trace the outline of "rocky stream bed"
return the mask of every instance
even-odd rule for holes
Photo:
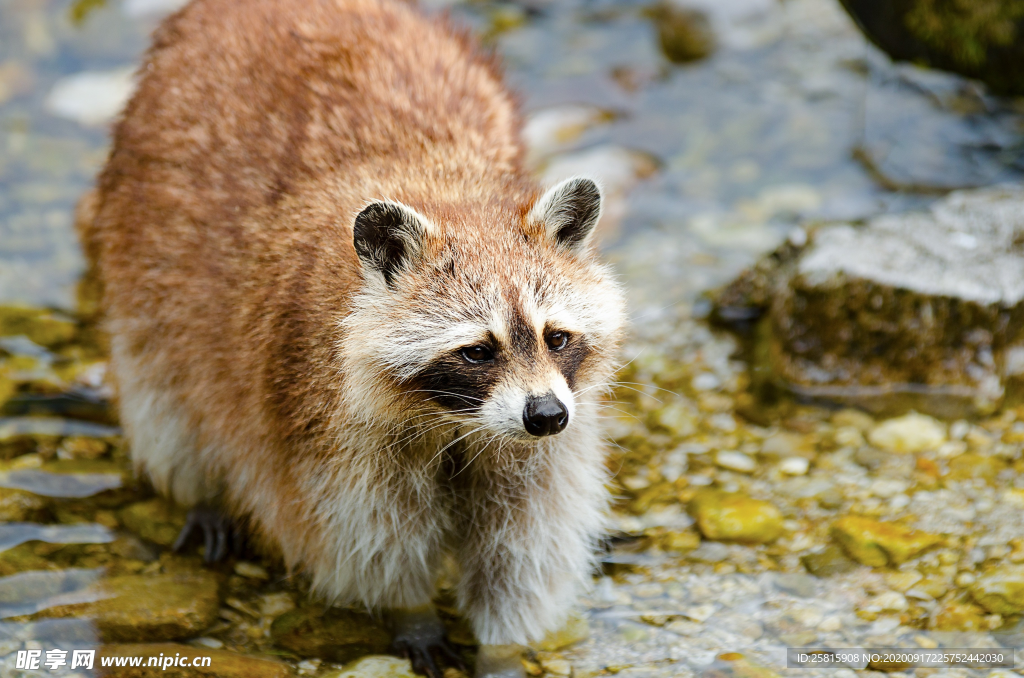
[[[523,652],[529,676],[855,677],[902,671],[920,678],[1004,678],[1012,669],[939,669],[878,665],[831,669],[786,669],[786,647],[1024,647],[1024,407],[1019,402],[1022,367],[1019,260],[1024,220],[1019,191],[1024,104],[991,96],[976,82],[891,61],[868,45],[834,0],[742,0],[670,3],[532,0],[525,2],[423,3],[450,9],[505,55],[510,81],[523,94],[531,163],[544,181],[583,171],[601,176],[609,195],[602,245],[629,290],[633,325],[609,416],[614,528],[593,583],[566,628]],[[408,661],[387,655],[387,626],[362,611],[327,608],[277,562],[253,552],[216,567],[204,567],[198,546],[179,556],[169,552],[185,516],[135,479],[109,401],[103,335],[96,329],[94,296],[70,228],[73,205],[104,160],[107,125],[131,89],[131,69],[154,24],[176,4],[162,0],[87,1],[15,0],[0,4],[0,492],[0,678],[97,675],[71,666],[17,668],[18,651],[95,648],[103,656],[209,655],[211,668],[103,669],[104,675],[359,678],[412,676]],[[453,640],[472,666],[474,643],[442,584],[436,601]],[[930,282],[904,274],[939,267]]]

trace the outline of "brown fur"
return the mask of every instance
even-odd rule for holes
[[[519,116],[492,60],[442,20],[426,20],[408,5],[380,0],[196,0],[161,25],[140,74],[139,88],[115,130],[113,150],[82,220],[86,250],[97,255],[105,289],[105,309],[115,349],[111,365],[125,398],[157,398],[124,424],[134,445],[145,432],[147,416],[171,417],[181,439],[196,451],[163,478],[140,460],[159,488],[186,503],[217,498],[238,515],[249,515],[266,545],[280,549],[291,566],[327,569],[333,556],[316,550],[330,526],[320,509],[331,493],[310,497],[311,481],[333,482],[342,437],[373,421],[355,423],[341,364],[342,325],[365,278],[353,248],[353,219],[369,200],[387,198],[412,207],[441,228],[428,245],[432,258],[454,257],[462,280],[482,284],[495,276],[481,261],[523,262],[522,270],[550,270],[583,282],[593,277],[587,261],[562,255],[526,215],[540,193],[524,171]],[[524,494],[485,474],[468,475],[461,493],[484,493],[503,510],[484,508],[464,530],[502,529]],[[424,506],[419,486],[374,470],[367,483],[393,484],[386,495],[391,510],[413,522],[446,521]],[[580,366],[581,374],[605,375],[613,341]],[[532,485],[572,487],[569,467]],[[417,295],[431,294],[429,278],[394,303],[417,304]],[[485,599],[495,580],[482,575],[466,589]],[[435,501],[458,515],[458,499],[442,492]],[[418,591],[391,597],[390,604],[418,604]],[[397,395],[387,408],[393,415],[411,406]],[[513,264],[509,280],[532,279]],[[513,641],[525,637],[518,628],[505,634]],[[515,583],[498,582],[514,596]],[[599,449],[589,464],[600,466]]]

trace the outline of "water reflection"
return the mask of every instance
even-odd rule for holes
[[[10,522],[0,524],[0,552],[31,541],[38,541],[54,544],[102,544],[112,542],[116,536],[107,528],[99,524],[59,525],[42,525],[34,523]]]

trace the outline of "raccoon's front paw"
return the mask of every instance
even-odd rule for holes
[[[522,647],[513,645],[481,645],[478,652],[474,678],[526,678],[525,670],[521,659]]]
[[[409,659],[414,672],[434,678],[442,678],[443,672],[439,667],[435,656],[443,658],[446,662],[465,671],[465,666],[459,653],[446,638],[444,626],[433,610],[428,607],[409,610],[397,610],[392,612],[392,624],[393,630],[392,651]]]
[[[223,561],[230,552],[239,552],[242,544],[242,534],[230,518],[218,510],[208,505],[200,504],[188,511],[186,523],[182,529],[172,547],[173,552],[181,552],[188,544],[192,535],[201,533],[205,545],[204,559],[206,563],[215,563]]]

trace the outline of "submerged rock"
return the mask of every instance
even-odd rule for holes
[[[217,649],[200,648],[174,643],[154,643],[150,644],[114,644],[103,646],[97,654],[101,657],[143,657],[143,667],[121,667],[105,668],[103,674],[107,678],[147,678],[159,676],[169,678],[284,678],[294,675],[291,667],[281,662]],[[173,666],[172,661],[179,657],[186,658],[190,664],[198,657],[209,658],[209,666]],[[146,666],[151,658],[159,662],[158,666]],[[100,666],[100,659],[95,664]]]
[[[174,543],[186,521],[186,511],[166,500],[161,498],[156,498],[149,500],[132,504],[119,511],[119,517],[123,525],[129,530],[141,537],[156,544],[169,547]]]
[[[699,9],[682,6],[666,0],[648,8],[646,12],[654,22],[658,35],[659,46],[662,52],[670,62],[682,64],[700,60],[710,55],[715,50],[715,36],[708,16]]]
[[[991,412],[1001,405],[1008,390],[1019,388],[1024,370],[1024,268],[1020,264],[1024,246],[1024,188],[1007,187],[954,193],[934,205],[930,211],[878,217],[863,227],[836,225],[819,228],[801,251],[789,244],[748,271],[719,295],[717,314],[723,321],[748,320],[767,312],[760,338],[759,360],[776,384],[802,397],[852,405],[878,412],[917,410],[946,419]]]
[[[1017,565],[999,568],[980,577],[973,585],[971,589],[971,594],[975,601],[991,613],[1007,615],[1021,614],[1024,610],[1024,566]]]
[[[943,541],[941,536],[912,529],[896,523],[884,522],[860,516],[846,516],[836,520],[831,529],[832,536],[855,561],[874,567],[895,566],[904,562]]]
[[[1024,71],[1019,67],[1024,59],[1024,4],[1015,0],[839,0],[869,39],[896,60],[910,61],[980,79],[998,94],[1024,94]]]
[[[562,628],[548,633],[543,639],[534,645],[537,650],[548,652],[554,652],[564,649],[582,641],[589,637],[590,631],[589,623],[586,618],[572,615]]]
[[[783,533],[783,518],[781,512],[770,502],[754,499],[738,493],[728,493],[715,490],[700,490],[692,499],[689,507],[703,536],[707,539],[753,543],[767,543],[778,539]]]
[[[382,623],[363,612],[348,609],[334,608],[324,611],[306,608],[288,612],[275,619],[271,628],[271,635],[276,645],[304,657],[315,657],[337,663],[344,663],[366,655],[386,653],[391,641],[391,635]]]
[[[43,521],[49,505],[48,500],[33,493],[18,489],[0,488],[0,522],[4,523],[32,521]]]
[[[938,631],[982,631],[987,629],[985,618],[985,611],[976,605],[954,602],[950,602],[936,610],[929,621],[929,628]]]
[[[809,572],[814,575],[823,578],[845,573],[856,569],[857,564],[845,555],[841,548],[831,545],[818,552],[807,554],[801,557],[801,561]]]
[[[94,621],[103,640],[107,642],[137,642],[179,639],[197,635],[216,621],[219,608],[218,581],[214,574],[198,567],[190,571],[183,570],[172,573],[155,575],[129,575],[104,578],[93,583],[83,595],[66,604],[58,597],[35,616],[39,618],[88,618]]]

